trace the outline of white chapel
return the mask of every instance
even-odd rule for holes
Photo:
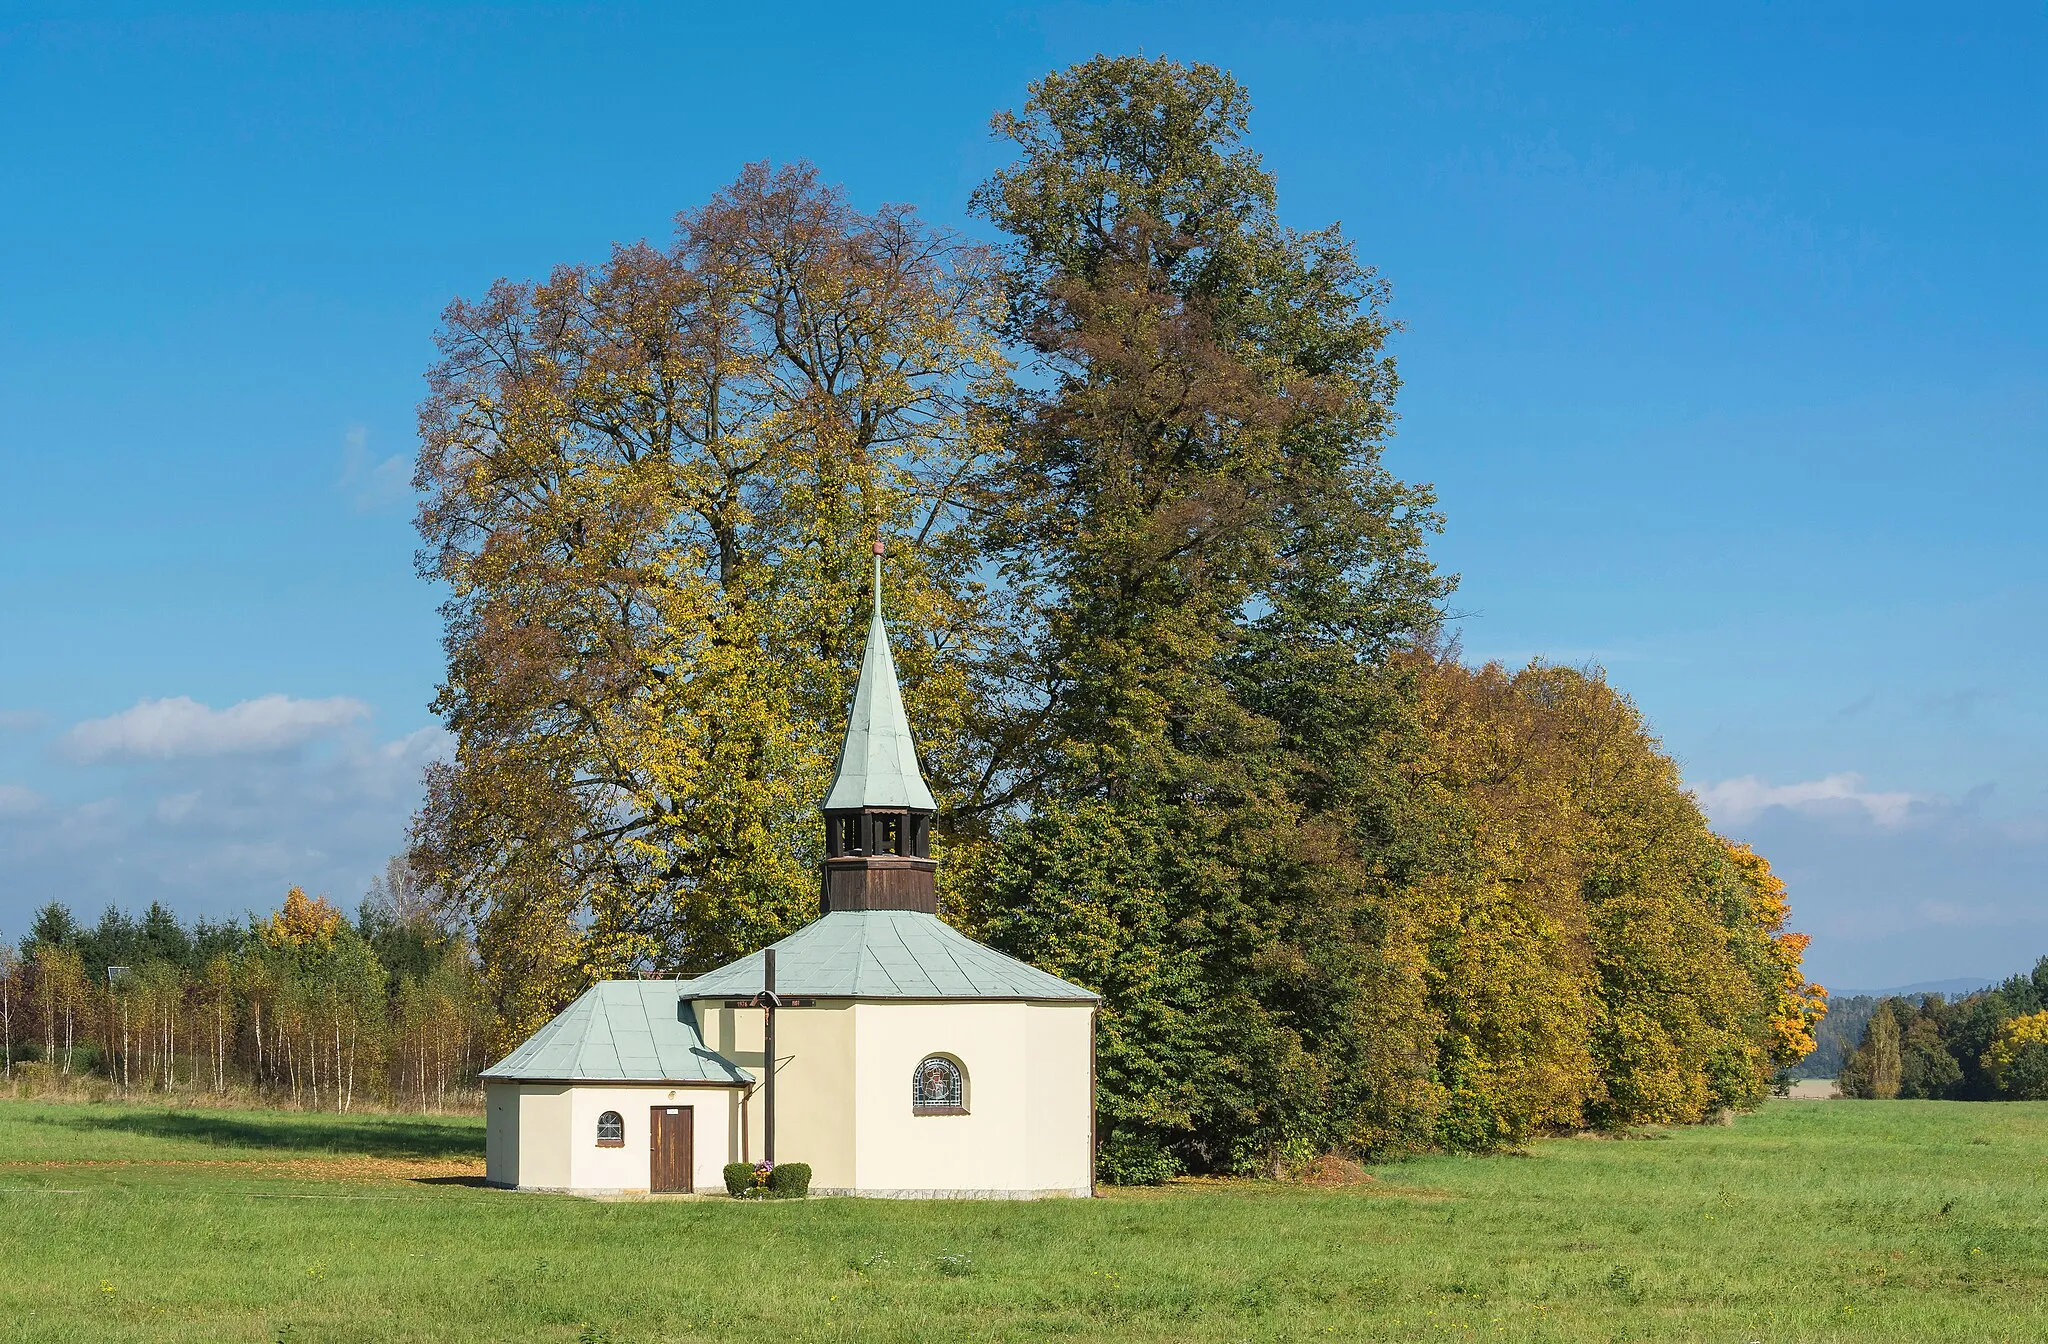
[[[1093,1187],[1093,1034],[1097,995],[969,939],[938,918],[930,844],[935,802],[921,774],[882,618],[880,545],[876,548],[872,620],[844,744],[822,809],[826,841],[820,917],[777,944],[694,979],[610,981],[594,986],[485,1074],[488,1182],[501,1187],[581,1193],[722,1192],[722,1166],[733,1161],[802,1161],[813,1167],[812,1193],[896,1197],[1025,1198],[1090,1195]]]

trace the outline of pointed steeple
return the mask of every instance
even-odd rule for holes
[[[863,660],[845,737],[830,788],[822,805],[826,812],[878,808],[902,808],[931,812],[937,805],[921,774],[887,636],[881,600],[883,542],[874,542],[873,609]]]
[[[929,856],[935,801],[921,774],[890,651],[880,602],[882,542],[875,542],[874,605],[858,683],[835,775],[822,806],[826,840],[821,893],[822,912],[894,910],[936,914],[935,861]]]

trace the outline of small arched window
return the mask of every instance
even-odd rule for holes
[[[966,1114],[964,1070],[956,1060],[942,1055],[933,1055],[925,1058],[917,1065],[913,1078],[913,1113],[920,1115],[949,1114]]]
[[[605,1111],[599,1117],[597,1123],[597,1147],[622,1147],[624,1143],[624,1125],[622,1115],[615,1111]]]

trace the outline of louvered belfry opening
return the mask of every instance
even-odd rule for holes
[[[904,808],[866,808],[858,810],[837,810],[826,813],[827,837],[823,910],[910,910],[936,914],[935,861],[930,858],[931,812]]]
[[[878,540],[874,547],[873,604],[869,633],[841,752],[823,807],[826,842],[821,905],[824,912],[852,910],[905,910],[936,914],[935,863],[930,856],[931,829],[937,805],[923,779],[901,695],[883,618],[881,589],[884,548]]]

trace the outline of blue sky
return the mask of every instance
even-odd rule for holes
[[[2048,19],[2039,7],[1715,6],[1711,20],[1645,18],[1628,8],[1445,11],[1284,5],[818,6],[97,6],[15,3],[0,31],[0,934],[54,896],[85,912],[160,899],[189,914],[269,908],[293,881],[352,901],[401,839],[422,763],[444,747],[426,707],[439,669],[435,594],[412,575],[408,457],[435,318],[448,299],[652,236],[755,159],[810,158],[865,205],[900,200],[961,228],[970,188],[1002,159],[985,126],[1038,73],[1107,50],[1220,63],[1252,88],[1255,136],[1297,227],[1340,221],[1393,284],[1404,386],[1395,468],[1440,488],[1467,655],[1599,662],[1638,701],[1726,832],[1756,841],[1789,880],[1815,974],[1848,988],[2011,971],[2048,952],[2048,530],[2039,523],[2048,441]]]

